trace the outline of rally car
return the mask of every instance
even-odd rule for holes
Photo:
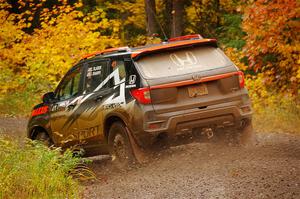
[[[108,49],[83,56],[81,61],[70,69],[53,92],[46,93],[43,97],[43,102],[34,107],[28,125],[28,138],[35,140],[42,140],[45,144],[65,148],[76,147],[84,150],[86,155],[111,154],[114,161],[129,163],[136,161],[135,147],[147,149],[159,141],[164,140],[179,141],[187,136],[192,137],[204,135],[210,138],[219,136],[225,139],[229,136],[242,145],[253,138],[252,121],[251,123],[252,111],[251,104],[245,84],[244,75],[218,47],[216,39],[204,39],[199,35],[180,36],[158,44],[134,48],[124,47]],[[161,142],[166,144],[171,142]]]

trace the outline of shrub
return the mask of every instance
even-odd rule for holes
[[[77,166],[80,160],[81,159],[73,157],[72,151],[67,151],[62,154],[59,149],[52,150],[36,142],[29,141],[23,146],[7,138],[0,136],[0,198],[79,198],[79,184],[70,174]]]

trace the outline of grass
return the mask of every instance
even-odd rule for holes
[[[39,95],[29,92],[16,92],[14,93],[8,93],[5,95],[1,94],[0,97],[0,115],[17,116],[29,116],[34,105],[41,103],[41,98]]]
[[[293,102],[288,102],[290,103],[280,104],[276,105],[278,106],[264,107],[259,109],[254,115],[253,119],[254,127],[256,131],[265,133],[268,132],[272,132],[283,133],[281,132],[290,133],[295,133],[300,134],[300,106]]]
[[[5,198],[5,199],[16,198],[80,198],[80,188],[78,180],[77,180],[72,177],[72,173],[77,173],[76,169],[81,159],[73,157],[72,152],[68,151],[62,154],[59,149],[50,149],[36,142],[29,141],[22,146],[9,138],[6,138],[0,135],[0,199]]]

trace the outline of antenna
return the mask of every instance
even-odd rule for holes
[[[160,29],[162,32],[164,36],[164,41],[168,41],[168,38],[161,24],[158,19],[156,14],[151,7],[150,5],[149,8],[150,10],[154,16],[156,21],[158,24],[160,28]]]

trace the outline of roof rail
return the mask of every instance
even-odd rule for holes
[[[86,59],[94,56],[106,54],[110,53],[121,52],[126,52],[130,51],[130,48],[127,46],[123,47],[111,48],[100,51],[92,52],[94,53],[87,54],[83,56],[82,55],[82,59]]]
[[[168,42],[172,42],[179,41],[188,40],[203,39],[203,37],[199,34],[191,34],[193,35],[188,35],[176,37],[168,39]]]

